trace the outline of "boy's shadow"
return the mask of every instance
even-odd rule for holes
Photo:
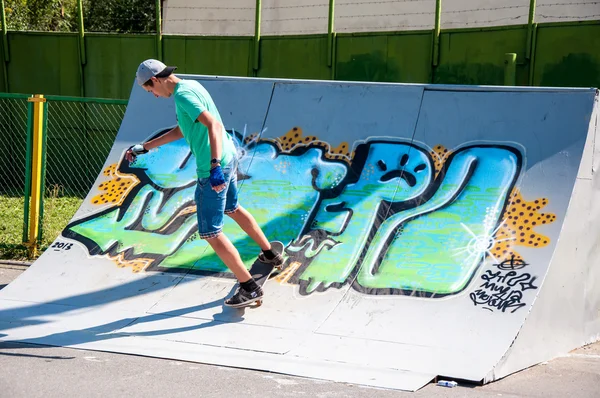
[[[224,305],[224,298],[216,300],[198,305],[134,318],[126,318],[108,323],[84,329],[61,332],[31,339],[19,340],[19,343],[65,346],[73,346],[82,344],[103,341],[123,337],[146,337],[161,336],[204,329],[225,324],[236,323],[243,321],[246,308],[236,309]],[[177,317],[195,319],[199,322],[184,327],[134,332],[122,332],[118,331],[133,325],[148,324],[154,322]],[[195,312],[217,307],[221,304],[222,308],[221,313],[215,313],[212,320],[185,316]],[[238,288],[234,285],[227,296],[228,298]]]

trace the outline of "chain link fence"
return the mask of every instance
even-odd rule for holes
[[[47,149],[46,188],[56,196],[66,196],[84,198],[97,177],[112,146],[125,112],[125,106],[122,101],[108,101],[98,102],[99,100],[74,101],[73,99],[60,100],[55,97],[48,97]]]
[[[23,232],[26,161],[26,153],[28,110],[27,96],[0,94],[0,258],[22,258],[26,252],[25,248],[21,245]]]
[[[100,172],[115,140],[126,109],[127,101],[47,96],[47,118],[45,158],[45,188],[43,200],[42,238],[41,247],[42,251],[59,235],[78,209]],[[24,200],[26,175],[28,114],[27,95],[0,94],[0,259],[24,259],[27,255],[26,247],[22,244],[25,207]]]
[[[54,97],[50,96],[47,101],[48,107],[45,186],[44,209],[42,227],[43,234],[42,249],[52,242],[61,232],[80,206],[100,172],[114,142],[126,109],[126,101]]]

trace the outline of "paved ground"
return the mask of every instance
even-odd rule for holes
[[[126,355],[20,344],[0,343],[0,397],[21,398],[94,397],[119,396],[136,397],[223,397],[234,396],[257,397],[362,397],[368,394],[380,397],[531,397],[549,398],[571,396],[580,398],[597,397],[600,384],[600,343],[579,349],[569,355],[526,370],[494,383],[483,386],[464,385],[451,389],[431,384],[415,393],[374,389],[345,384],[319,381],[269,373]],[[0,288],[21,274],[23,267],[0,265]]]

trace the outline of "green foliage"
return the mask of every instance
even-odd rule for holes
[[[7,24],[7,28],[11,30],[57,31],[71,31],[77,29],[77,0],[4,0]]]
[[[86,31],[101,32],[136,33],[146,33],[155,32],[156,16],[155,1],[149,0],[83,0],[84,27]],[[76,32],[78,28],[78,12],[77,0],[4,0],[7,24],[8,30],[51,31]]]
[[[134,33],[148,33],[156,31],[156,16],[155,1],[149,0],[84,0],[84,24],[86,31],[101,32]]]

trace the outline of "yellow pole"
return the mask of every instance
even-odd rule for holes
[[[43,145],[43,132],[44,110],[43,103],[47,100],[41,95],[35,95],[32,97],[28,98],[28,102],[33,102],[34,109],[33,112],[33,128],[32,167],[31,190],[31,197],[29,219],[29,238],[28,245],[30,258],[37,255],[37,246],[39,230],[39,218],[42,196],[41,187],[42,173],[43,167],[42,163]]]

